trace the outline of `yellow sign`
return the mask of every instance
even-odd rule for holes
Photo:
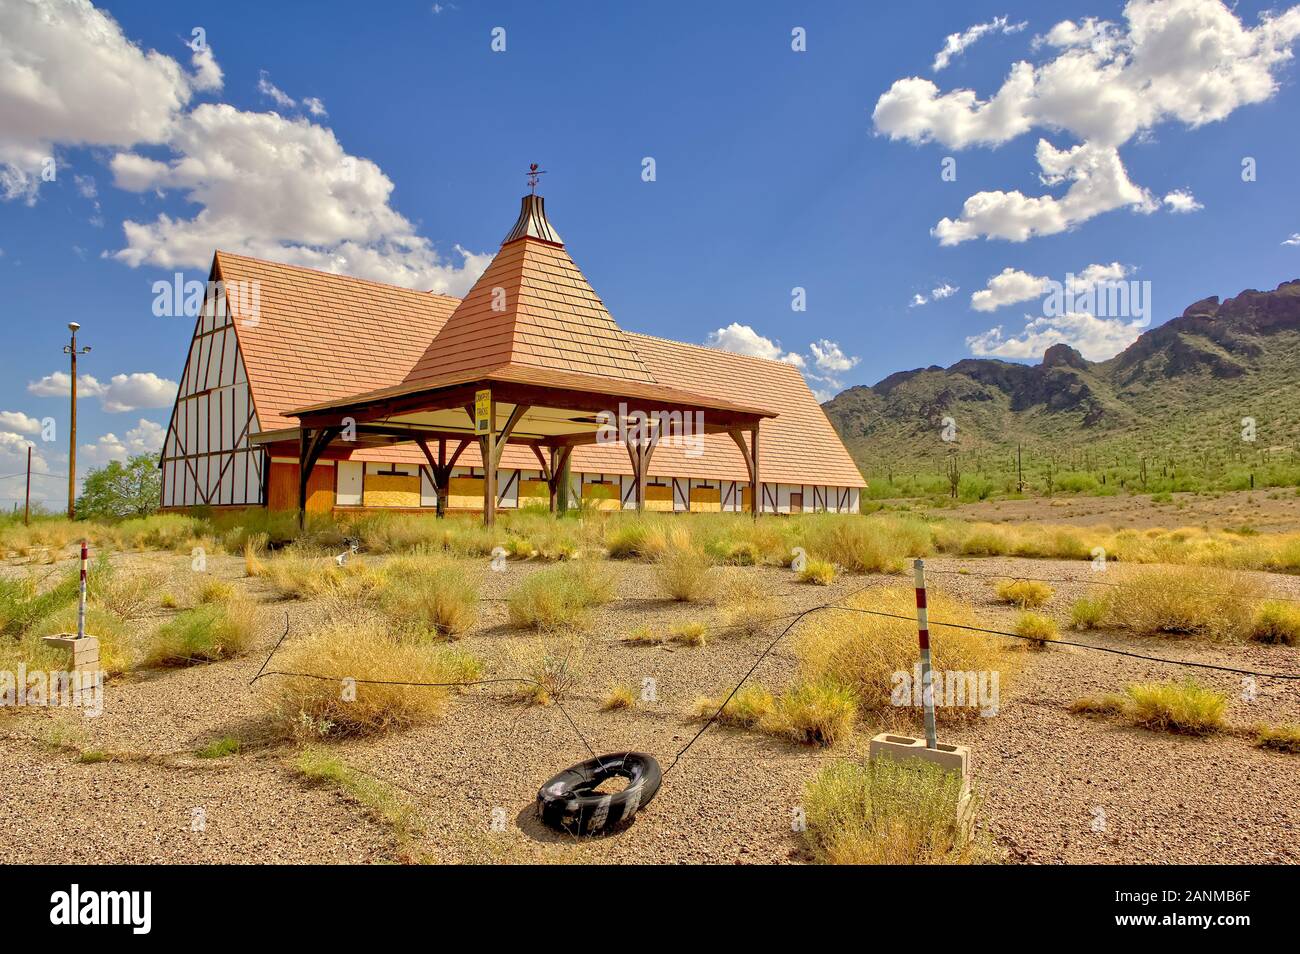
[[[485,435],[491,432],[491,411],[492,399],[490,390],[478,390],[475,396],[475,435]]]

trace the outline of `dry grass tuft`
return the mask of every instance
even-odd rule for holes
[[[1112,594],[1110,622],[1140,635],[1169,635],[1201,638],[1213,641],[1242,641],[1249,635],[1257,606],[1265,591],[1258,580],[1242,573],[1210,567],[1152,566],[1135,568],[1122,575]]]
[[[691,717],[703,721],[710,719],[723,707],[716,722],[737,728],[754,730],[800,744],[830,746],[851,737],[857,716],[856,701],[851,691],[828,683],[799,683],[778,697],[759,684],[750,682],[740,688],[722,707],[726,695],[698,698],[691,708]]]
[[[1257,728],[1255,745],[1260,748],[1273,750],[1291,754],[1300,754],[1300,725],[1288,724],[1273,726],[1261,726]]]
[[[1058,625],[1051,618],[1044,615],[1028,611],[1020,613],[1014,625],[1013,632],[1027,640],[1025,644],[1028,648],[1042,650],[1047,648],[1047,643],[1059,639]]]
[[[1112,715],[1121,716],[1132,724],[1150,729],[1192,735],[1207,735],[1224,729],[1228,696],[1189,680],[1182,683],[1142,683],[1126,686],[1122,694],[1109,694],[1098,697],[1085,697],[1075,701],[1069,708],[1074,713]]]
[[[512,625],[547,631],[582,628],[587,624],[592,609],[610,602],[614,595],[614,576],[608,568],[588,561],[578,560],[559,564],[532,573],[518,585],[508,598],[508,615]]]
[[[805,804],[807,827],[804,837],[820,862],[832,864],[974,864],[988,860],[986,851],[970,836],[971,826],[957,824],[963,784],[961,777],[917,760],[905,763],[879,758],[864,764],[846,761],[833,762],[808,786]]]
[[[457,650],[398,641],[373,622],[334,625],[302,639],[286,642],[274,662],[275,670],[319,674],[330,678],[317,679],[294,676],[271,676],[259,683],[260,691],[276,722],[300,735],[315,737],[373,734],[430,722],[442,715],[453,687],[388,683],[417,683],[434,684],[467,682],[478,678],[481,668],[475,659]]]
[[[636,701],[636,693],[631,687],[624,684],[619,684],[610,688],[603,700],[600,707],[601,711],[609,711],[622,710],[634,708]]]
[[[392,631],[419,637],[456,638],[474,625],[478,617],[478,592],[482,576],[441,556],[419,555],[392,558],[384,567],[374,596]]]
[[[654,573],[664,594],[670,599],[681,602],[699,602],[706,598],[715,588],[716,572],[706,554],[695,546],[684,546],[675,542],[662,552],[655,562]]]
[[[235,587],[229,582],[217,579],[213,579],[206,582],[202,587],[198,595],[198,604],[225,603],[235,599],[236,595]]]
[[[158,593],[163,585],[165,574],[156,570],[119,567],[105,574],[91,575],[88,590],[88,601],[109,611],[122,619],[133,620],[148,616],[155,607]]]
[[[706,645],[708,634],[708,626],[701,620],[687,620],[670,628],[669,635],[672,641],[680,644],[699,647]]]
[[[1152,729],[1192,735],[1205,735],[1221,730],[1225,724],[1224,716],[1228,705],[1228,697],[1223,693],[1207,688],[1189,680],[1183,683],[1147,683],[1130,685],[1124,690],[1127,697],[1124,715],[1135,724]]]
[[[851,691],[864,712],[891,712],[891,688],[896,673],[911,673],[918,658],[916,625],[911,619],[915,611],[915,594],[912,588],[892,587],[867,591],[851,598],[845,605],[892,613],[907,618],[898,619],[848,612],[828,611],[810,615],[802,622],[794,647],[804,682],[839,685]],[[1021,663],[1005,638],[970,632],[958,632],[935,624],[940,621],[975,626],[983,622],[971,607],[932,589],[929,595],[933,668],[937,671],[998,673],[1000,691],[1007,691]],[[967,719],[980,713],[978,700],[972,698],[967,706],[946,706],[936,711],[940,721]]]
[[[1250,639],[1262,643],[1295,646],[1300,645],[1300,605],[1277,600],[1266,600],[1259,606],[1251,623],[1249,634]]]
[[[782,736],[796,743],[830,747],[852,736],[857,717],[857,702],[852,690],[830,683],[800,683],[783,694],[777,701],[774,711],[764,725],[760,726],[771,734]]]
[[[850,573],[897,573],[903,571],[907,557],[926,557],[932,550],[931,534],[927,525],[918,521],[895,518],[819,514],[802,517],[803,540],[809,554],[844,567]]]
[[[750,683],[741,687],[726,703],[716,722],[739,728],[756,728],[772,716],[776,703],[775,697],[759,683]],[[713,717],[723,705],[725,695],[714,697],[699,697],[692,706],[691,713],[693,717],[703,721]]]
[[[823,586],[829,585],[834,581],[836,573],[834,564],[826,560],[809,559],[799,573],[798,578],[800,582]]]
[[[254,639],[256,618],[253,605],[244,600],[229,600],[221,603],[210,602],[179,614],[161,626],[149,640],[144,651],[143,664],[148,667],[183,666],[201,662],[209,662],[232,657],[247,651]]]
[[[1039,607],[1047,603],[1053,595],[1053,588],[1046,583],[1032,580],[1002,580],[997,583],[995,591],[998,601],[1015,605],[1022,609]]]
[[[1104,597],[1100,598],[1081,597],[1075,601],[1071,608],[1070,615],[1070,624],[1073,628],[1082,630],[1093,629],[1102,625],[1110,612],[1110,601]]]

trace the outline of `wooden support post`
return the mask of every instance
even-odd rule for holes
[[[490,404],[488,433],[479,437],[481,454],[483,461],[485,474],[484,485],[484,526],[494,526],[497,501],[497,471],[502,452],[515,428],[530,409],[529,405],[517,404],[499,433],[496,428],[496,412],[497,402],[493,399]],[[471,405],[466,408],[472,420],[476,419],[474,407]]]
[[[756,519],[762,508],[758,450],[759,446],[759,432],[758,425],[754,425],[750,430],[750,439],[747,445],[743,432],[738,429],[732,429],[727,432],[740,451],[746,466],[751,488],[751,512]]]
[[[306,486],[308,477],[307,462],[313,432],[307,428],[301,428],[299,440],[298,495],[298,527],[300,532],[305,529]]]
[[[300,531],[305,529],[305,520],[308,482],[315,465],[329,444],[341,431],[341,427],[326,427],[318,430],[303,427],[300,432],[298,497],[299,525]]]

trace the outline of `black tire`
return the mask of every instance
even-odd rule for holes
[[[646,753],[624,752],[599,756],[570,767],[548,781],[538,792],[538,810],[544,822],[553,828],[578,836],[593,835],[628,823],[639,809],[647,805],[657,794],[663,778],[658,761]],[[624,790],[611,794],[594,793],[594,789],[612,776],[629,779]]]

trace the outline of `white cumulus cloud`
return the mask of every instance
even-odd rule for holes
[[[1027,22],[1009,23],[1007,16],[999,16],[988,22],[974,25],[961,32],[948,35],[942,48],[936,56],[932,65],[932,71],[937,72],[946,68],[954,58],[960,55],[968,48],[984,36],[994,32],[1000,32],[1005,35],[1015,34],[1025,29]]]
[[[1072,346],[1089,360],[1100,361],[1112,357],[1133,342],[1145,329],[1148,323],[1144,320],[1129,321],[1096,317],[1086,312],[1072,312],[1061,316],[1032,318],[1019,335],[1006,335],[1001,325],[967,339],[967,344],[974,355],[1019,359],[1039,358],[1052,345],[1062,343]]]
[[[82,445],[79,449],[79,463],[83,461],[88,466],[102,466],[113,460],[124,462],[132,456],[157,453],[162,449],[166,429],[160,424],[141,418],[135,427],[128,430],[120,437],[114,432],[103,434],[95,443]]]
[[[1189,213],[1201,210],[1203,206],[1189,190],[1175,190],[1166,194],[1163,198],[1163,203],[1176,213]]]
[[[118,147],[164,142],[196,89],[210,89],[220,71],[209,54],[196,60],[197,74],[191,75],[174,59],[153,50],[146,51],[125,37],[114,18],[83,0],[16,0],[0,4],[0,198],[35,201],[46,159],[56,159],[57,145]]]
[[[160,214],[153,222],[125,221],[126,246],[113,255],[129,265],[206,268],[215,248],[417,288],[462,295],[488,264],[491,255],[471,253],[457,246],[458,264],[443,259],[410,221],[390,206],[393,183],[373,161],[347,154],[331,130],[303,118],[286,119],[275,113],[248,113],[225,104],[202,104],[182,119],[169,143],[176,157],[165,163],[133,153],[119,153],[111,162],[117,186],[132,191],[179,191],[201,208],[189,219]]]
[[[1028,196],[1019,191],[984,191],[968,197],[959,216],[943,218],[932,231],[942,244],[951,245],[981,237],[1018,241],[1068,230],[1098,215],[1123,207],[1148,214],[1161,206],[1151,193],[1129,181],[1118,148],[1162,123],[1173,122],[1192,128],[1224,119],[1240,107],[1269,100],[1277,90],[1279,69],[1293,57],[1291,48],[1300,33],[1300,5],[1276,14],[1263,13],[1254,27],[1248,26],[1221,0],[1132,0],[1124,8],[1124,24],[1097,20],[1061,21],[1035,44],[1048,55],[1040,62],[1016,61],[998,90],[984,99],[968,88],[943,92],[933,81],[918,77],[901,78],[879,97],[872,115],[877,132],[916,144],[935,142],[954,149],[1000,145],[1034,129],[1073,136],[1078,144],[1059,148],[1042,139],[1036,153],[1043,183],[1050,188],[1069,185],[1064,195]],[[1165,205],[1175,212],[1195,211],[1183,199],[1173,199]]]
[[[152,372],[136,372],[128,374],[119,373],[104,383],[89,374],[78,374],[78,399],[94,397],[99,399],[104,410],[111,413],[166,407],[170,407],[177,393],[178,383],[160,377]],[[67,372],[56,371],[28,384],[27,392],[39,397],[69,397],[71,377]]]

